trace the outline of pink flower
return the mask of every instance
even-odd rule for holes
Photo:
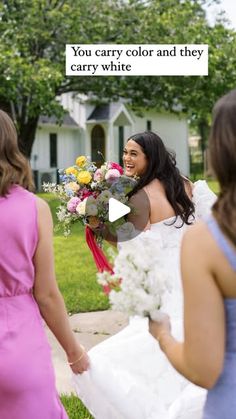
[[[118,164],[114,162],[109,162],[108,165],[108,169],[114,169],[118,170],[121,175],[123,174],[123,168]]]
[[[77,197],[73,197],[68,201],[67,206],[67,210],[72,213],[75,213],[76,212],[76,208],[79,203],[81,202],[79,198]]]
[[[88,190],[89,189],[84,188],[80,190],[78,194],[79,197],[81,201],[82,201],[87,198],[91,195],[93,195],[93,192]]]
[[[95,173],[94,174],[94,181],[99,181],[97,182],[104,180],[104,175],[101,170],[102,169],[97,169]]]
[[[100,193],[97,191],[93,191],[92,194],[92,196],[96,199],[99,195]]]
[[[105,178],[109,183],[113,183],[116,180],[121,176],[120,172],[116,169],[109,169],[106,174],[105,177]]]

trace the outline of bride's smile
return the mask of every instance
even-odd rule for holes
[[[123,154],[123,161],[125,170],[125,174],[128,176],[135,176],[135,175],[139,176],[145,173],[148,164],[146,156],[142,150],[142,149],[139,144],[138,144],[134,141],[132,139],[127,142],[127,143],[124,149]]]

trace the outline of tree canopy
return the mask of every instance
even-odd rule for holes
[[[235,86],[236,58],[235,32],[226,28],[220,19],[212,28],[207,21],[204,6],[207,2],[203,0],[47,0],[3,0],[0,5],[0,107],[10,112],[16,122],[25,153],[30,157],[38,121],[40,115],[55,115],[59,118],[63,111],[57,99],[58,95],[65,92],[74,92],[90,94],[99,101],[117,100],[119,96],[128,99],[136,111],[144,107],[169,110],[173,112],[180,107],[203,130],[208,126],[212,106],[217,98]],[[65,47],[66,43],[87,44],[105,43],[120,44],[124,43],[135,44],[209,44],[209,75],[204,77],[95,77],[65,77]]]

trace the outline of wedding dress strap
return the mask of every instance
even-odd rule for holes
[[[231,246],[229,241],[227,240],[225,236],[214,217],[212,215],[206,219],[206,223],[212,235],[227,259],[232,267],[235,272],[236,270],[236,253],[235,249]]]

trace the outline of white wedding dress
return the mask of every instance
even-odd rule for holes
[[[81,375],[74,375],[73,379],[78,396],[96,419],[201,419],[206,391],[190,383],[174,370],[159,347],[158,343],[151,335],[148,330],[148,319],[139,317],[130,318],[129,325],[120,332],[92,348],[89,352],[91,363],[91,368]],[[172,283],[172,292],[163,297],[162,311],[168,313],[171,318],[173,334],[180,340],[183,335],[183,300],[179,266],[180,246],[182,235],[187,227],[176,228],[176,224],[167,226],[174,219],[169,219],[151,225],[151,230],[140,234],[147,234],[153,237],[153,252],[155,252],[155,242],[163,248],[162,256],[166,268],[171,275]],[[207,215],[215,199],[215,195],[210,191],[205,181],[199,181],[194,184],[193,193],[193,201],[195,205],[196,220]]]

